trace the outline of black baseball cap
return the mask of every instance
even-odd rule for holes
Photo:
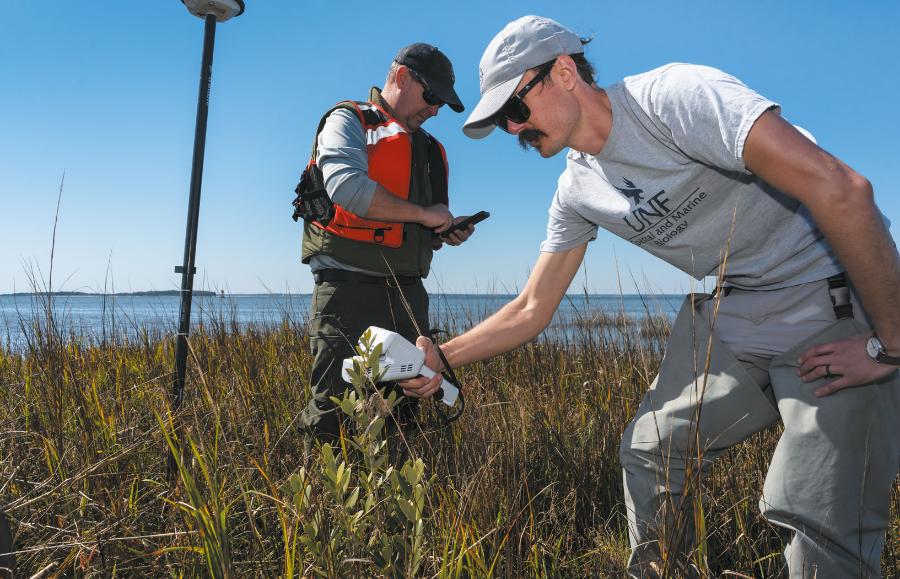
[[[401,49],[397,54],[394,61],[411,69],[423,79],[433,93],[457,113],[464,112],[464,107],[454,88],[455,77],[451,62],[438,48],[426,43],[415,43]]]

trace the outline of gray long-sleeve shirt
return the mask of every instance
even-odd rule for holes
[[[350,110],[340,107],[329,115],[317,139],[317,164],[324,176],[326,190],[332,201],[354,214],[364,216],[368,210],[375,193],[376,182],[368,177],[368,157],[363,127],[358,117]]]
[[[358,116],[352,111],[345,108],[337,108],[329,114],[317,139],[317,151],[316,162],[323,174],[325,189],[332,201],[353,214],[364,217],[368,211],[375,195],[377,183],[368,176],[368,152],[365,130]],[[382,277],[388,275],[382,271],[370,271],[344,263],[332,255],[320,254],[311,257],[309,263],[313,272],[325,269],[341,269]],[[413,156],[424,154],[424,148],[415,144],[416,139],[421,139],[422,130],[409,135],[413,140]],[[373,87],[369,99],[380,104],[380,91]],[[430,185],[427,180],[420,184],[430,192]],[[421,165],[427,162],[424,158],[413,162]],[[416,173],[410,176],[415,181]],[[425,197],[430,198],[430,193]]]
[[[363,126],[358,116],[348,109],[340,108],[333,111],[327,118],[324,126],[317,139],[317,157],[316,162],[323,174],[326,191],[333,202],[356,215],[365,216],[375,194],[376,182],[368,177],[368,157]],[[328,255],[318,255],[311,258],[310,267],[313,272],[325,269],[339,269],[381,277],[386,277],[386,273],[367,270],[348,265]]]

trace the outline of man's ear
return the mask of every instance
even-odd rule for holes
[[[400,88],[405,88],[409,81],[411,76],[409,72],[409,68],[404,65],[402,65],[397,68],[395,75],[395,81],[396,85]]]
[[[568,55],[560,55],[557,59],[554,65],[553,70],[554,75],[566,90],[572,90],[576,85],[579,78],[577,67],[573,59]]]

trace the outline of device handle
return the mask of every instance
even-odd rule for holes
[[[459,388],[443,377],[438,392],[435,394],[448,406],[452,406],[456,403],[459,393]],[[423,365],[419,371],[419,374],[429,379],[437,374],[425,365]]]

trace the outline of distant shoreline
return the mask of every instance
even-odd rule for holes
[[[181,297],[181,291],[176,290],[124,292],[109,293],[72,291],[62,292],[52,292],[48,295],[54,297],[105,297],[109,298],[124,297]],[[565,299],[592,298],[626,298],[667,299],[684,297],[684,293],[670,294],[633,293],[629,294],[617,293],[594,293],[573,292],[565,294]],[[305,293],[237,293],[217,292],[206,290],[193,290],[194,297],[244,298],[251,297],[294,298],[308,298],[313,294]],[[458,298],[499,298],[510,299],[516,297],[516,293],[492,293],[444,292],[436,293],[428,292],[432,297],[438,299],[442,296]],[[25,298],[46,296],[48,292],[17,292],[8,294],[0,293],[0,298]]]
[[[111,297],[132,296],[180,296],[181,290],[163,290],[161,291],[147,291],[106,293],[73,291],[51,292],[20,292],[0,294],[0,297],[24,297],[43,296],[50,295],[55,297],[88,296],[86,297],[103,296]],[[192,295],[214,297],[221,294],[205,290],[194,290]]]
[[[48,294],[54,297],[176,297],[181,295],[180,290],[165,290],[161,291],[145,291],[109,293],[72,291],[54,292]],[[684,297],[684,293],[674,293],[670,294],[662,293],[657,294],[647,293],[594,293],[572,292],[564,295],[567,299],[584,297],[593,298],[629,298],[644,297],[650,299]],[[310,297],[310,293],[224,293],[205,290],[194,290],[192,294],[196,297],[223,297],[228,298],[251,297]],[[430,296],[437,297],[443,296],[485,298],[496,297],[503,298],[513,298],[519,294],[513,293],[463,293],[429,292]],[[0,293],[0,298],[13,297],[35,297],[46,296],[48,292],[16,292],[14,293]]]

